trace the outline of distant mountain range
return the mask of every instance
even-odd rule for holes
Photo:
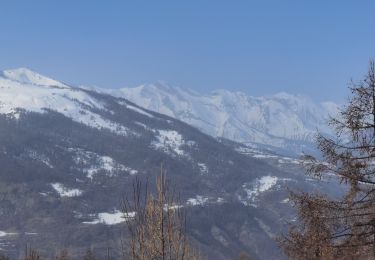
[[[99,92],[124,98],[142,107],[183,121],[214,137],[220,137],[246,144],[250,143],[269,146],[298,154],[304,151],[309,152],[314,145],[315,137],[318,131],[328,135],[332,133],[327,123],[329,116],[334,116],[338,113],[339,105],[332,102],[316,103],[306,96],[281,93],[268,97],[253,97],[240,92],[233,92],[225,90],[218,90],[208,94],[203,94],[192,90],[179,88],[161,82],[156,84],[150,84],[132,88],[110,89],[93,89]],[[27,69],[3,71],[3,77],[21,83],[31,83],[37,85],[52,85],[66,90],[67,85],[33,72]],[[58,107],[49,100],[42,99],[37,102],[45,102],[44,107],[54,106],[58,111],[74,119],[77,112],[72,110],[74,106],[68,105],[74,100],[82,101],[83,104],[100,108],[100,104],[96,104],[80,93],[61,91],[62,103]],[[39,95],[45,95],[49,90],[37,90],[28,88],[33,94],[26,93],[16,100],[11,100],[13,105],[20,101],[27,110],[35,111],[40,104],[34,102]],[[99,121],[85,120],[89,124],[105,124],[107,128],[117,127],[109,122],[99,122],[100,118],[95,118]],[[10,108],[6,104],[4,89],[0,111],[6,112]],[[87,114],[87,118],[95,117],[95,115]],[[58,102],[55,95],[54,102]]]
[[[148,179],[151,187],[162,165],[167,171],[167,175],[181,195],[181,206],[189,209],[188,230],[193,243],[210,259],[233,259],[242,251],[246,251],[255,259],[270,259],[283,258],[275,242],[275,237],[286,228],[287,221],[294,221],[294,215],[288,199],[287,187],[306,191],[325,190],[335,194],[340,191],[334,183],[320,182],[305,175],[302,167],[303,161],[277,153],[273,148],[282,147],[286,149],[290,143],[310,143],[317,126],[327,131],[323,119],[327,114],[335,112],[336,104],[317,105],[305,98],[282,94],[267,98],[251,98],[243,94],[219,91],[205,97],[191,91],[160,85],[152,85],[120,90],[93,90],[71,86],[26,69],[2,71],[0,75],[0,250],[8,253],[17,260],[27,243],[41,250],[45,257],[51,257],[55,248],[68,248],[75,256],[82,255],[89,246],[101,257],[111,248],[113,256],[119,256],[121,238],[124,228],[121,210],[121,198],[128,193],[135,178]],[[144,102],[144,108],[124,98],[125,96],[138,103]]]
[[[226,138],[237,142],[258,144],[271,146],[298,154],[303,151],[308,152],[314,147],[315,137],[318,131],[328,135],[332,132],[327,126],[327,119],[337,114],[339,106],[332,102],[317,103],[305,96],[281,93],[268,97],[253,97],[240,92],[232,92],[225,90],[218,90],[208,94],[204,94],[194,91],[171,86],[165,83],[141,85],[139,87],[110,90],[101,90],[112,95],[125,98],[143,107],[181,120],[212,136]]]

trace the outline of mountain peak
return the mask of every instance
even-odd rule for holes
[[[285,92],[281,92],[274,94],[273,97],[274,98],[287,100],[302,99],[306,99],[307,97],[303,95],[297,94],[293,94]]]
[[[147,86],[145,87],[153,87],[160,90],[165,91],[171,91],[176,89],[175,87],[170,84],[166,81],[162,80],[158,80],[156,83],[150,84]]]
[[[42,75],[27,68],[18,68],[16,69],[6,70],[2,72],[2,75],[6,78],[10,80],[19,82],[25,84],[37,85],[44,86],[55,86],[62,87],[66,88],[67,86],[64,84],[60,82],[50,78]]]

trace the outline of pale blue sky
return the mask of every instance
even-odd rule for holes
[[[219,1],[177,0],[163,1],[67,0],[61,1],[43,0],[33,1],[5,0],[0,2],[0,69],[27,67],[70,83],[116,88],[126,86],[131,86],[163,80],[172,84],[205,92],[220,88],[244,92],[251,95],[268,95],[282,91],[309,95],[318,100],[332,100],[341,102],[348,93],[346,86],[350,79],[360,79],[366,71],[368,60],[375,57],[375,32],[374,19],[375,1],[349,1],[341,0],[321,1],[281,0],[267,1]]]

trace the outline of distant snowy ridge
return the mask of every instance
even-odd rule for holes
[[[337,114],[338,105],[332,102],[317,103],[304,96],[281,93],[268,97],[253,97],[240,92],[232,92],[225,90],[218,90],[208,94],[201,94],[191,90],[173,87],[163,83],[144,85],[138,87],[117,89],[81,88],[72,87],[27,69],[22,68],[0,72],[0,114],[5,114],[14,118],[19,118],[21,110],[42,113],[51,110],[62,114],[77,122],[82,123],[94,128],[107,129],[121,135],[133,134],[124,126],[105,118],[95,111],[108,111],[105,104],[86,92],[89,90],[108,94],[127,99],[140,106],[150,110],[176,118],[189,124],[214,137],[221,137],[243,143],[252,143],[301,152],[308,146],[312,144],[317,131],[328,134],[332,133],[327,125],[328,116]],[[129,104],[124,100],[123,106],[128,109],[152,118],[152,114],[141,108]]]
[[[332,133],[327,125],[328,118],[337,114],[339,106],[332,102],[317,103],[304,96],[281,93],[268,97],[253,97],[240,92],[232,92],[225,90],[218,90],[208,94],[201,94],[191,90],[173,87],[163,83],[159,83],[130,88],[126,88],[111,90],[101,90],[113,95],[125,98],[143,107],[181,120],[215,137],[222,137],[244,143],[251,142],[283,148],[294,146],[301,147],[302,143],[312,143],[318,130],[327,134]]]

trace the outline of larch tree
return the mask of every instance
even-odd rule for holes
[[[124,213],[126,218],[127,228],[130,238],[127,243],[124,243],[124,259],[143,260],[153,259],[170,260],[201,259],[199,252],[192,247],[188,240],[186,232],[186,216],[185,211],[179,201],[178,197],[170,188],[169,182],[167,182],[165,173],[162,169],[160,174],[157,178],[155,195],[148,191],[147,182],[144,186],[140,180],[136,180],[133,184],[133,194],[124,200]]]
[[[369,66],[368,73],[362,81],[356,83],[352,82],[350,88],[352,94],[346,106],[344,106],[337,117],[330,120],[330,124],[337,134],[332,138],[321,135],[317,138],[318,146],[322,153],[323,160],[318,160],[310,156],[305,157],[308,173],[323,178],[328,175],[333,176],[341,182],[345,191],[345,195],[335,200],[323,194],[292,193],[291,196],[298,213],[298,224],[290,226],[289,235],[280,238],[281,247],[288,256],[294,259],[331,259],[335,258],[350,259],[375,259],[375,62],[371,60]]]

